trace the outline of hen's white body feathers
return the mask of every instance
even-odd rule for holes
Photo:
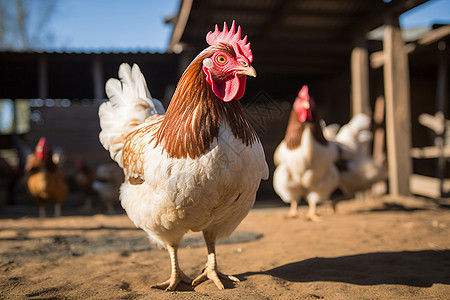
[[[298,201],[303,195],[310,202],[316,203],[327,199],[337,186],[339,181],[339,174],[337,169],[334,164],[338,156],[338,149],[335,143],[330,143],[326,146],[321,144],[315,140],[308,125],[307,125],[302,136],[301,145],[295,149],[288,149],[285,141],[282,141],[275,151],[274,160],[277,166],[273,176],[273,184],[276,192],[284,202],[289,203],[293,201]]]
[[[107,91],[110,101],[102,104],[99,111],[102,130],[100,137],[103,146],[111,152],[111,156],[119,165],[123,167],[123,138],[142,129],[146,135],[135,134],[129,142],[141,153],[134,166],[124,167],[127,178],[140,177],[144,181],[138,185],[126,180],[121,187],[121,204],[135,225],[145,230],[152,239],[162,245],[177,244],[188,230],[198,231],[206,230],[215,232],[217,238],[225,237],[231,233],[248,213],[253,204],[261,179],[268,179],[268,170],[262,146],[258,140],[251,146],[246,146],[240,139],[236,139],[227,123],[222,121],[219,131],[219,138],[215,139],[208,152],[197,158],[169,158],[161,144],[155,145],[154,135],[158,129],[164,116],[162,106],[151,97],[146,87],[144,78],[135,65],[129,75],[128,69],[122,65],[120,75],[122,82],[113,79],[107,82]],[[134,170],[143,170],[139,175]]]
[[[188,230],[199,231],[207,229],[216,231],[217,238],[227,237],[231,233],[248,213],[254,202],[261,178],[267,179],[268,173],[267,165],[263,164],[264,153],[260,143],[255,144],[251,147],[247,147],[239,140],[235,139],[229,128],[221,125],[220,132],[220,137],[206,154],[197,159],[174,159],[166,158],[164,152],[159,145],[156,149],[151,141],[144,155],[144,183],[140,185],[133,185],[127,182],[122,185],[121,192],[122,205],[135,225],[145,230],[154,240],[165,243],[178,241]]]

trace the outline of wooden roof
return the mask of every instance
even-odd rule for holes
[[[85,99],[95,99],[94,90],[93,69],[94,63],[98,58],[101,63],[101,91],[104,92],[104,82],[111,77],[116,77],[120,63],[126,62],[130,64],[137,63],[145,75],[153,96],[159,99],[165,98],[166,89],[167,85],[175,83],[177,79],[178,55],[164,53],[136,52],[121,53],[117,52],[26,52],[0,51],[0,98],[39,98],[39,80],[41,76],[42,62],[46,64],[45,68],[47,89],[47,97],[52,98]]]
[[[362,37],[369,31],[383,24],[385,19],[389,15],[398,15],[428,1],[426,0],[394,0],[390,1],[374,0],[283,0],[195,0],[181,0],[178,14],[174,21],[174,28],[168,50],[178,53],[184,51],[197,53],[206,47],[205,34],[214,28],[215,23],[221,28],[224,21],[230,24],[234,19],[239,24],[251,43],[253,52],[255,56],[254,65],[259,75],[272,76],[293,76],[323,79],[338,74],[344,70],[348,70],[350,53],[356,41]]]

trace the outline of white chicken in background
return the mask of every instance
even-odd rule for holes
[[[349,160],[366,154],[368,145],[372,140],[373,135],[370,130],[371,120],[369,116],[362,114],[357,114],[346,124],[341,127],[339,124],[335,123],[327,125],[322,120],[321,124],[324,136],[327,140],[337,142],[340,144],[340,150],[342,152],[339,158]]]
[[[336,124],[331,124],[325,128],[328,140],[336,142],[340,149],[340,154],[339,159],[336,163],[340,174],[339,185],[339,189],[343,192],[343,196],[337,198],[332,200],[333,209],[336,210],[336,206],[339,201],[352,198],[358,192],[362,192],[370,189],[373,184],[382,180],[386,179],[387,175],[386,165],[384,159],[381,161],[374,161],[367,148],[372,140],[372,134],[370,130],[371,124],[371,118],[365,114],[356,114],[348,123],[340,128],[336,128]],[[329,134],[334,131],[336,135]]]
[[[109,100],[100,106],[99,111],[101,129],[100,140],[111,156],[125,171],[125,182],[121,185],[120,202],[134,224],[146,231],[150,239],[167,248],[171,259],[171,274],[169,279],[152,287],[173,291],[181,281],[196,285],[210,278],[220,290],[224,288],[221,278],[239,281],[236,277],[223,275],[217,268],[215,245],[217,240],[229,236],[248,213],[253,205],[261,179],[268,179],[268,169],[263,148],[257,135],[246,118],[239,100],[245,92],[246,76],[256,77],[256,73],[251,64],[253,57],[247,37],[241,38],[241,27],[236,30],[234,21],[229,31],[225,23],[221,32],[216,25],[215,31],[207,33],[206,40],[210,46],[201,52],[191,63],[181,77],[165,115],[161,103],[151,97],[144,78],[137,65],[121,64],[119,71],[120,80],[110,79],[106,84],[106,90]],[[202,231],[208,249],[208,259],[202,274],[192,281],[182,271],[178,263],[177,250],[182,236],[189,231]]]
[[[97,167],[92,187],[97,194],[102,204],[106,207],[107,213],[111,214],[115,212],[114,206],[119,200],[119,193],[121,184],[124,179],[123,171],[115,164],[110,163],[108,164],[102,164]]]
[[[387,178],[387,171],[385,161],[378,162],[374,161],[372,157],[368,155],[363,155],[365,156],[358,157],[351,160],[347,161],[345,169],[339,169],[340,174],[339,187],[344,194],[344,198],[341,199],[354,197],[356,192],[362,192],[370,189],[372,185]],[[333,203],[334,210],[336,203],[339,201],[335,200]]]
[[[339,180],[339,173],[334,163],[338,158],[338,148],[336,144],[328,142],[324,137],[320,123],[321,119],[309,94],[306,84],[300,91],[294,103],[284,139],[277,148],[274,154],[274,160],[276,167],[273,176],[273,185],[276,192],[284,202],[291,204],[289,212],[290,217],[298,216],[298,205],[302,197],[306,197],[309,207],[306,218],[315,221],[319,220],[316,211],[316,204],[330,199],[330,195],[337,187]]]
[[[346,124],[340,128],[336,135],[335,140],[337,142],[341,145],[343,158],[348,160],[365,155],[367,155],[369,145],[372,140],[373,136],[370,130],[371,124],[371,118],[365,114],[357,114]]]

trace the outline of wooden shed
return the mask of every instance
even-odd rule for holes
[[[412,160],[409,154],[411,147],[411,99],[409,54],[415,49],[423,46],[420,41],[406,46],[398,20],[401,14],[426,2],[422,0],[365,1],[351,0],[338,1],[326,0],[299,0],[277,1],[181,0],[177,16],[171,20],[174,26],[168,51],[181,54],[181,66],[186,65],[194,55],[207,46],[204,37],[205,33],[213,29],[213,23],[221,27],[224,20],[230,24],[234,20],[241,25],[251,44],[255,58],[253,64],[259,74],[256,82],[249,81],[246,97],[250,99],[261,98],[265,101],[274,100],[275,107],[262,122],[268,125],[273,118],[280,125],[277,112],[287,107],[279,104],[283,101],[292,101],[302,84],[308,83],[325,120],[343,124],[354,114],[361,112],[372,115],[377,98],[381,95],[385,102],[386,138],[389,173],[389,190],[392,195],[408,195],[410,191],[410,176],[412,172]],[[278,133],[278,139],[268,137],[275,132],[266,126],[266,131],[261,134],[270,164],[275,145],[282,139],[282,134]],[[368,32],[384,25],[383,39],[381,43],[368,39]],[[377,82],[374,69],[382,66],[381,91]],[[441,72],[448,67],[448,61],[444,61]],[[370,68],[370,54],[374,68]],[[440,80],[449,82],[441,75]],[[437,64],[430,68],[436,71]],[[448,57],[448,51],[441,55]],[[443,99],[449,99],[441,92]],[[446,113],[445,107],[440,109]]]
[[[123,62],[138,63],[146,77],[153,96],[168,103],[178,78],[195,55],[207,46],[204,35],[218,24],[221,28],[224,21],[230,24],[234,20],[240,25],[251,43],[255,58],[253,64],[258,74],[257,79],[249,79],[242,105],[262,140],[271,172],[274,168],[272,157],[275,148],[283,137],[292,101],[302,84],[308,84],[324,119],[329,123],[346,123],[352,115],[361,112],[372,115],[381,98],[385,100],[385,109],[381,109],[381,120],[385,115],[386,141],[389,166],[389,192],[394,195],[406,195],[411,192],[420,193],[417,189],[411,189],[410,182],[417,188],[417,177],[411,176],[413,172],[427,177],[418,179],[427,191],[427,178],[438,179],[439,192],[427,196],[437,197],[443,195],[446,173],[445,147],[440,148],[438,156],[423,147],[435,146],[428,136],[425,128],[416,121],[424,111],[433,116],[438,110],[448,117],[448,26],[443,26],[416,40],[405,44],[398,19],[401,14],[428,1],[425,0],[370,0],[366,1],[352,0],[335,1],[331,0],[243,0],[180,0],[178,14],[166,20],[174,25],[167,53],[73,52],[0,52],[0,99],[44,99],[31,104],[31,131],[24,136],[31,145],[43,134],[48,134],[66,148],[70,161],[80,154],[89,156],[94,165],[108,160],[108,154],[101,147],[97,139],[98,132],[97,105],[104,97],[104,84],[108,78],[117,76],[118,65]],[[262,183],[259,196],[270,199],[275,196],[270,179]],[[11,135],[0,135],[0,148],[12,147]],[[380,40],[368,38],[368,32],[384,25]],[[71,107],[64,107],[64,98],[71,101]],[[376,151],[385,151],[383,144],[385,140],[381,135],[381,148]],[[39,123],[39,115],[48,121]],[[409,155],[412,144],[416,149]],[[426,156],[434,155],[431,162]]]

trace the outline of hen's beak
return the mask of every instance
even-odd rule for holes
[[[252,77],[256,77],[256,71],[252,66],[248,66],[240,69],[237,73],[237,74],[242,75],[250,76]]]

